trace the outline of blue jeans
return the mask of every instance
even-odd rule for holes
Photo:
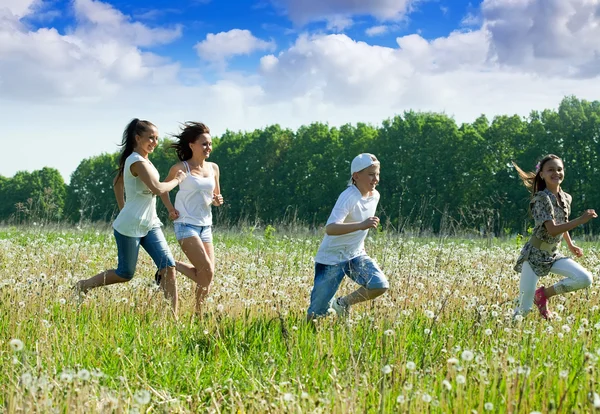
[[[202,242],[207,243],[212,243],[213,239],[212,234],[212,226],[198,226],[190,224],[178,222],[174,222],[174,229],[177,241],[187,238],[192,237],[199,237]]]
[[[377,264],[369,256],[363,255],[335,265],[326,265],[319,263],[315,263],[315,273],[314,286],[311,295],[311,302],[308,310],[308,314],[314,316],[322,316],[326,314],[330,306],[330,303],[338,289],[344,277],[347,276],[361,286],[367,289],[387,289],[389,286],[389,282]]]
[[[118,251],[118,266],[115,272],[118,276],[129,280],[133,278],[136,268],[140,246],[142,246],[150,256],[159,270],[169,267],[175,267],[175,262],[162,231],[160,227],[155,227],[148,232],[146,236],[142,237],[131,237],[125,236],[114,230],[114,235],[116,240]]]

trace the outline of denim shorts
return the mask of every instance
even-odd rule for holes
[[[192,237],[199,237],[202,242],[207,243],[212,243],[213,239],[212,234],[212,226],[198,226],[190,224],[178,222],[174,222],[174,229],[177,241],[187,238]]]
[[[146,236],[142,237],[133,237],[125,236],[114,230],[114,235],[116,240],[118,251],[118,266],[115,272],[118,276],[127,279],[132,279],[136,269],[140,245],[142,246],[150,256],[159,270],[169,267],[175,267],[175,262],[163,233],[160,227],[155,227],[148,232]]]
[[[375,261],[366,255],[363,255],[335,265],[326,265],[319,263],[315,263],[315,277],[308,314],[315,316],[322,316],[326,314],[335,295],[344,277],[347,276],[360,285],[368,289],[387,289],[389,286],[389,282]]]

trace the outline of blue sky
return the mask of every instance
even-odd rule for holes
[[[555,108],[566,94],[594,101],[600,94],[598,55],[600,51],[600,0],[483,0],[479,1],[379,0],[243,0],[232,2],[213,0],[129,1],[103,0],[3,0],[0,6],[0,113],[5,115],[0,126],[8,150],[0,153],[0,175],[11,176],[19,170],[33,170],[48,166],[57,168],[67,180],[82,159],[104,152],[116,151],[123,126],[134,116],[155,122],[162,136],[176,131],[180,122],[194,120],[207,123],[215,135],[231,130],[250,130],[276,123],[291,128],[317,121],[335,125],[360,122],[375,124],[407,110],[443,112],[459,122],[471,122],[483,113],[490,118],[504,114],[527,116],[533,110]],[[12,154],[25,152],[30,155],[21,159]]]

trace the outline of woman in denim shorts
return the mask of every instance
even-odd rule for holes
[[[161,286],[167,299],[171,300],[174,313],[177,314],[178,300],[175,273],[175,262],[160,227],[162,224],[156,214],[156,195],[166,194],[185,179],[186,175],[183,171],[161,183],[158,171],[148,159],[148,155],[153,152],[158,143],[158,132],[156,127],[148,121],[133,119],[126,128],[123,134],[122,147],[117,177],[113,181],[115,194],[120,211],[113,224],[114,233],[118,250],[118,268],[104,271],[88,279],[79,281],[76,285],[76,289],[83,294],[96,287],[131,281],[135,272],[140,245],[146,250],[163,276]]]
[[[377,228],[380,219],[374,215],[380,196],[375,188],[379,181],[380,163],[373,154],[363,153],[354,158],[351,164],[351,181],[345,191],[339,197],[327,222],[326,233],[315,258],[315,277],[308,310],[308,320],[325,315],[331,307],[341,317],[347,317],[351,305],[376,298],[386,292],[389,287],[389,283],[379,267],[365,252],[364,241],[370,228]],[[345,275],[361,286],[357,290],[346,296],[333,299]]]
[[[209,291],[210,285],[213,279],[215,266],[214,249],[212,241],[212,215],[211,206],[222,206],[224,197],[220,194],[219,175],[219,169],[216,163],[206,161],[212,151],[212,140],[209,129],[204,123],[186,122],[179,134],[174,136],[177,140],[173,145],[181,162],[174,165],[171,169],[167,179],[174,177],[178,174],[185,173],[186,177],[181,184],[175,198],[175,207],[171,203],[167,193],[161,197],[169,212],[169,217],[174,220],[174,226],[176,237],[183,251],[192,264],[177,262],[177,270],[196,282],[196,297],[195,310],[197,314],[201,313],[203,302]]]

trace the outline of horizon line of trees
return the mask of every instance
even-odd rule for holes
[[[470,232],[500,235],[518,233],[525,234],[532,223],[528,213],[528,195],[510,161],[515,162],[525,170],[533,170],[536,163],[544,154],[553,153],[564,159],[566,173],[563,188],[573,196],[572,217],[576,217],[586,208],[600,208],[600,180],[598,159],[600,152],[600,102],[581,100],[571,96],[563,98],[557,110],[532,111],[528,117],[501,115],[490,121],[482,115],[473,122],[459,125],[445,114],[408,111],[383,121],[380,128],[361,123],[332,127],[320,122],[302,126],[295,131],[274,125],[248,132],[227,131],[221,137],[213,137],[213,150],[210,160],[219,164],[221,171],[221,188],[227,204],[214,211],[217,225],[245,222],[264,225],[291,222],[317,227],[324,224],[338,196],[348,182],[350,161],[361,152],[374,153],[381,161],[380,201],[378,213],[384,227],[399,231],[446,233]],[[112,181],[117,168],[118,152],[84,159],[73,173],[68,186],[56,169],[48,168],[32,172],[19,172],[12,178],[0,177],[0,222],[19,223],[35,221],[80,223],[84,222],[110,222],[118,211],[112,188]],[[171,165],[178,161],[169,139],[163,139],[150,158],[164,179]],[[592,221],[582,231],[595,233],[600,225]],[[164,206],[158,202],[161,218],[166,219]]]

